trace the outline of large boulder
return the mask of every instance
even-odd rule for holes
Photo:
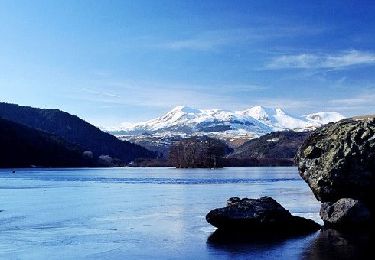
[[[375,197],[375,119],[371,119],[357,120],[349,119],[326,125],[314,131],[306,140],[299,150],[296,157],[298,164],[298,168],[301,176],[309,185],[317,199],[323,202],[335,202],[342,198],[351,198],[365,202],[369,207],[373,208]]]
[[[253,233],[260,232],[264,233],[265,232],[274,233],[276,232],[292,234],[301,234],[315,231],[320,229],[320,225],[311,220],[306,219],[298,216],[294,216],[271,197],[262,197],[258,199],[250,199],[246,198],[242,199],[236,197],[229,199],[227,207],[211,210],[206,217],[207,222],[221,230],[232,232],[237,231]]]
[[[322,203],[320,214],[321,217],[327,227],[344,228],[356,228],[360,226],[365,226],[370,223],[371,218],[371,214],[369,210],[361,201],[348,198],[343,198],[334,203],[328,202]]]

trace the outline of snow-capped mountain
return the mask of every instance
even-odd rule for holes
[[[110,131],[116,135],[122,135],[123,137],[148,136],[157,136],[161,137],[170,136],[177,136],[206,135],[215,136],[222,139],[244,137],[249,139],[263,135],[271,132],[287,130],[300,131],[308,131],[327,123],[342,120],[344,116],[336,112],[320,112],[302,116],[293,116],[278,108],[267,108],[260,106],[255,106],[242,111],[232,111],[217,109],[197,109],[184,106],[179,106],[162,116],[152,120],[121,128],[116,131]]]

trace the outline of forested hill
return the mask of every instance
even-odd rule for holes
[[[0,119],[0,167],[29,167],[33,165],[44,167],[70,167],[93,166],[98,166],[96,159],[83,156],[83,151],[78,147],[68,143],[65,141],[53,135],[16,123],[4,119]]]
[[[114,158],[117,158],[124,162],[128,162],[138,158],[151,158],[156,157],[154,153],[138,145],[125,141],[121,141],[114,136],[104,132],[94,126],[74,115],[55,109],[42,109],[6,103],[0,103],[0,117],[11,121],[55,135],[65,140],[70,143],[80,146],[82,149],[93,152],[95,157],[102,155],[108,155]]]
[[[284,160],[288,160],[293,161],[297,151],[299,147],[307,137],[311,133],[307,132],[302,132],[284,131],[282,132],[274,132],[246,142],[241,146],[235,149],[233,153],[228,156],[228,158],[245,159],[263,159]]]

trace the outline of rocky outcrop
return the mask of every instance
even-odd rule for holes
[[[229,199],[226,207],[212,210],[207,214],[206,218],[207,222],[216,227],[220,230],[230,232],[237,232],[237,231],[253,233],[260,232],[265,233],[273,233],[278,232],[286,234],[301,234],[311,232],[320,229],[320,225],[311,220],[305,219],[301,217],[291,215],[291,213],[270,197],[262,197],[258,199],[252,199],[235,197]]]
[[[298,169],[301,176],[309,185],[317,199],[322,202],[321,216],[325,223],[335,227],[354,226],[365,223],[371,218],[370,214],[374,215],[375,203],[375,119],[371,118],[367,118],[362,120],[355,120],[353,119],[343,120],[337,123],[329,124],[318,129],[309,136],[299,150],[297,154]]]
[[[370,221],[370,217],[371,215],[369,210],[361,201],[348,198],[343,198],[334,203],[327,202],[322,204],[320,212],[321,217],[327,227],[333,226],[334,227],[340,227],[344,228],[347,227],[351,227],[366,226]]]
[[[301,177],[308,183],[318,200],[325,202],[329,202],[336,201],[341,198],[351,198],[368,201],[375,198],[375,119],[362,121],[350,120],[344,120],[334,124],[327,125],[317,130],[311,135],[306,140],[297,154],[298,166]]]

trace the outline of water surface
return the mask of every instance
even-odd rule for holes
[[[294,214],[320,221],[318,213],[320,206],[307,186],[298,175],[296,168],[290,167],[276,168],[229,168],[216,170],[204,169],[140,168],[82,169],[19,169],[14,173],[8,169],[0,170],[0,219],[0,258],[27,259],[69,259],[86,258],[109,259],[207,259],[252,258],[267,259],[279,257],[293,259],[301,258],[318,234],[267,243],[253,243],[229,245],[208,244],[207,239],[214,230],[205,220],[205,215],[210,209],[225,206],[227,198],[234,196],[256,198],[263,196],[271,196]]]

